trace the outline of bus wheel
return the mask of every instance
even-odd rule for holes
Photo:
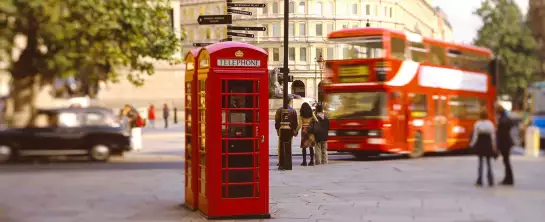
[[[410,158],[418,158],[423,156],[424,154],[424,148],[423,141],[423,137],[421,132],[416,132],[415,137],[415,139],[413,149],[411,153],[409,155]]]

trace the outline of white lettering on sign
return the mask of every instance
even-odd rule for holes
[[[233,59],[218,59],[217,61],[217,65],[221,67],[261,67],[260,60],[253,60]]]

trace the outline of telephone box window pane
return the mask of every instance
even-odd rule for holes
[[[246,153],[253,152],[253,146],[252,148],[253,141],[251,140],[231,140],[227,143],[229,143],[229,146],[228,153]]]
[[[254,106],[254,100],[253,102],[254,97],[252,96],[229,96],[229,108],[252,108],[257,106]]]
[[[227,126],[226,125],[222,125],[222,136],[223,138],[227,138]]]
[[[222,198],[227,198],[227,187],[226,186],[222,186]]]
[[[255,92],[259,93],[260,92],[259,89],[259,81],[255,81],[255,87],[256,85],[255,89],[256,88]]]
[[[253,197],[254,193],[254,185],[252,184],[248,185],[231,185],[227,187],[228,189],[228,198],[244,198]]]
[[[191,152],[191,147],[192,149],[191,144],[191,136],[186,136],[186,153],[189,155]]]
[[[235,110],[237,111],[230,111],[229,114],[229,123],[250,123],[254,122],[253,115],[253,110],[243,111]]]
[[[227,179],[228,183],[243,183],[254,182],[254,170],[231,170],[227,171],[222,171],[227,174]]]
[[[228,158],[228,168],[252,168],[254,167],[253,158],[254,155],[229,155]]]
[[[206,165],[206,155],[205,154],[201,154],[200,159],[200,164],[202,165]]]
[[[255,155],[255,167],[260,167],[260,161],[259,160],[260,156],[259,155]]]
[[[260,118],[259,111],[255,111],[255,115],[256,114],[254,119],[256,123],[259,123],[260,122]]]
[[[222,80],[222,92],[225,93],[227,92],[227,81],[226,80]]]
[[[200,191],[203,196],[206,196],[206,182],[201,180],[200,186],[201,184]]]
[[[254,137],[253,130],[253,126],[236,126],[232,125],[228,128],[229,132],[229,138],[252,138]]]

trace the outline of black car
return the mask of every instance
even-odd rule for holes
[[[130,134],[120,126],[117,118],[112,111],[104,108],[96,108],[65,108],[45,110],[39,110],[33,122],[33,125],[25,128],[10,128],[0,131],[0,162],[5,162],[16,159],[23,156],[86,155],[91,159],[95,161],[107,161],[111,155],[123,155],[124,151],[131,151]]]

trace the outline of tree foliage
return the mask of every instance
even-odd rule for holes
[[[169,0],[3,0],[0,4],[0,60],[6,61],[13,80],[12,95],[15,105],[15,112],[19,112],[18,107],[32,104],[32,98],[21,97],[24,90],[35,84],[45,85],[50,83],[57,77],[102,75],[105,81],[117,81],[119,77],[127,75],[127,79],[136,85],[143,84],[143,75],[150,75],[154,74],[153,60],[162,60],[178,62],[173,55],[180,50],[180,41],[172,29],[170,16],[171,4]],[[129,72],[121,73],[121,69],[129,69]]]
[[[174,61],[172,56],[179,48],[179,41],[170,26],[170,19],[169,15],[170,5],[170,0],[155,0],[151,1],[137,0],[7,0],[0,4],[0,52],[2,60],[8,61],[9,70],[14,78],[27,75],[40,75],[48,79],[58,76],[74,76],[80,71],[81,67],[93,66],[114,67],[106,70],[110,80],[115,80],[118,75],[118,67],[127,67],[136,72],[132,72],[128,79],[137,84],[141,84],[142,80],[137,73],[153,74],[152,59],[167,60]],[[22,53],[17,57],[12,49],[22,47]],[[21,37],[27,41],[21,46],[16,40]]]
[[[521,89],[526,89],[531,82],[535,81],[539,63],[535,53],[537,49],[537,44],[530,29],[527,25],[519,8],[515,2],[511,0],[485,0],[475,12],[483,21],[483,25],[478,32],[475,42],[476,45],[491,49],[496,56],[501,59],[502,65],[500,75],[500,83],[499,92],[503,94],[508,94],[517,97],[516,93],[520,95]]]

